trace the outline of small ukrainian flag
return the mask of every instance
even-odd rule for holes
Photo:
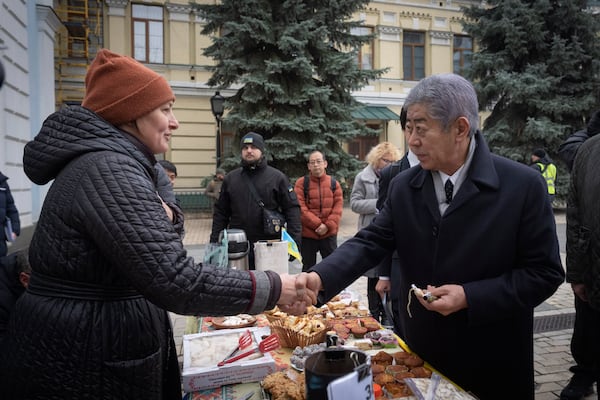
[[[302,263],[302,258],[297,245],[295,241],[293,239],[287,232],[285,228],[284,228],[280,231],[282,232],[281,239],[283,241],[287,241],[288,245],[288,254],[291,255],[297,259]]]

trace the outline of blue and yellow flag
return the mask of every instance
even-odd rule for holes
[[[288,254],[294,257],[300,261],[301,264],[302,262],[302,258],[297,245],[295,241],[293,239],[287,232],[285,228],[281,229],[282,234],[281,239],[283,241],[287,241],[288,245]]]

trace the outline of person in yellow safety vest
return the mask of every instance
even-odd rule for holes
[[[557,172],[557,169],[555,165],[552,160],[543,149],[539,148],[533,150],[531,157],[532,167],[540,172],[545,179],[547,184],[548,191],[548,195],[551,202],[552,202],[556,193],[555,184]]]

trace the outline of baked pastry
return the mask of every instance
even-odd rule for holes
[[[383,386],[387,383],[391,383],[396,381],[395,380],[393,376],[385,373],[381,373],[381,374],[376,375],[373,379],[374,382],[379,384]]]
[[[380,351],[371,357],[371,361],[376,363],[381,364],[387,363],[388,365],[392,363],[393,359],[392,355],[384,351]]]
[[[288,373],[283,371],[281,371],[267,375],[262,382],[262,387],[270,393],[272,400],[305,400],[305,387],[304,383],[305,379],[303,373],[295,375],[291,375],[295,378],[293,380]]]
[[[371,350],[373,348],[373,344],[370,339],[359,339],[354,341],[354,346],[363,351]]]
[[[402,383],[406,378],[415,378],[416,376],[412,372],[408,371],[409,372],[400,372],[396,373],[393,375],[395,380]]]
[[[385,390],[392,398],[396,398],[407,397],[411,395],[412,395],[412,393],[406,384],[394,382],[395,383],[386,383],[384,386]]]
[[[404,360],[404,364],[410,367],[415,367],[422,366],[424,363],[423,359],[422,359],[418,356],[414,354],[412,354]]]
[[[376,331],[380,329],[380,327],[379,323],[375,322],[367,321],[364,323],[365,329],[366,327],[369,332],[374,331]]]
[[[383,365],[375,364],[371,364],[371,368],[373,376],[377,375],[378,374],[384,373],[386,367]]]
[[[430,378],[432,374],[432,371],[423,366],[418,366],[420,367],[415,367],[410,370],[410,372],[414,374],[416,378]]]
[[[349,332],[349,328],[345,327],[347,326],[341,323],[336,323],[338,324],[334,324],[332,328],[334,330],[339,334],[340,333],[347,333]]]
[[[396,373],[404,372],[408,372],[409,370],[409,368],[408,367],[404,365],[400,365],[396,364],[397,365],[390,365],[385,368],[385,372],[389,374],[393,375]]]
[[[404,365],[404,360],[411,355],[408,353],[404,351],[400,351],[398,352],[392,353],[392,355],[394,359],[395,364],[400,365]]]
[[[366,332],[367,332],[367,328],[360,326],[355,326],[351,328],[351,331],[354,337],[357,338],[363,338]]]

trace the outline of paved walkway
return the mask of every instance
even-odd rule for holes
[[[563,323],[556,327],[558,330],[552,330],[552,324],[544,329],[537,329],[540,333],[534,334],[534,352],[536,391],[536,400],[543,400],[558,399],[561,390],[568,382],[571,376],[569,369],[573,362],[569,347],[572,330],[571,326],[565,326],[564,320],[571,320],[574,312],[573,301],[573,295],[569,285],[564,283],[551,298],[536,308],[535,313],[536,320],[542,319],[547,322],[555,320]],[[190,254],[199,261],[202,259],[204,244],[208,244],[212,221],[208,216],[191,216],[186,219],[185,226],[186,232],[184,243]],[[348,208],[344,210],[338,238],[341,242],[355,234],[357,227],[357,215]],[[182,335],[185,330],[186,318],[172,313],[172,317],[179,354],[181,354]],[[359,279],[349,288],[355,292],[359,293],[366,306],[366,277]],[[564,212],[556,211],[557,230],[562,230],[562,236],[559,232],[559,240],[564,240],[564,229],[565,221]],[[595,394],[585,399],[596,399]],[[564,253],[560,253],[564,262]],[[564,243],[560,246],[564,250]],[[502,384],[511,384],[507,382]]]

